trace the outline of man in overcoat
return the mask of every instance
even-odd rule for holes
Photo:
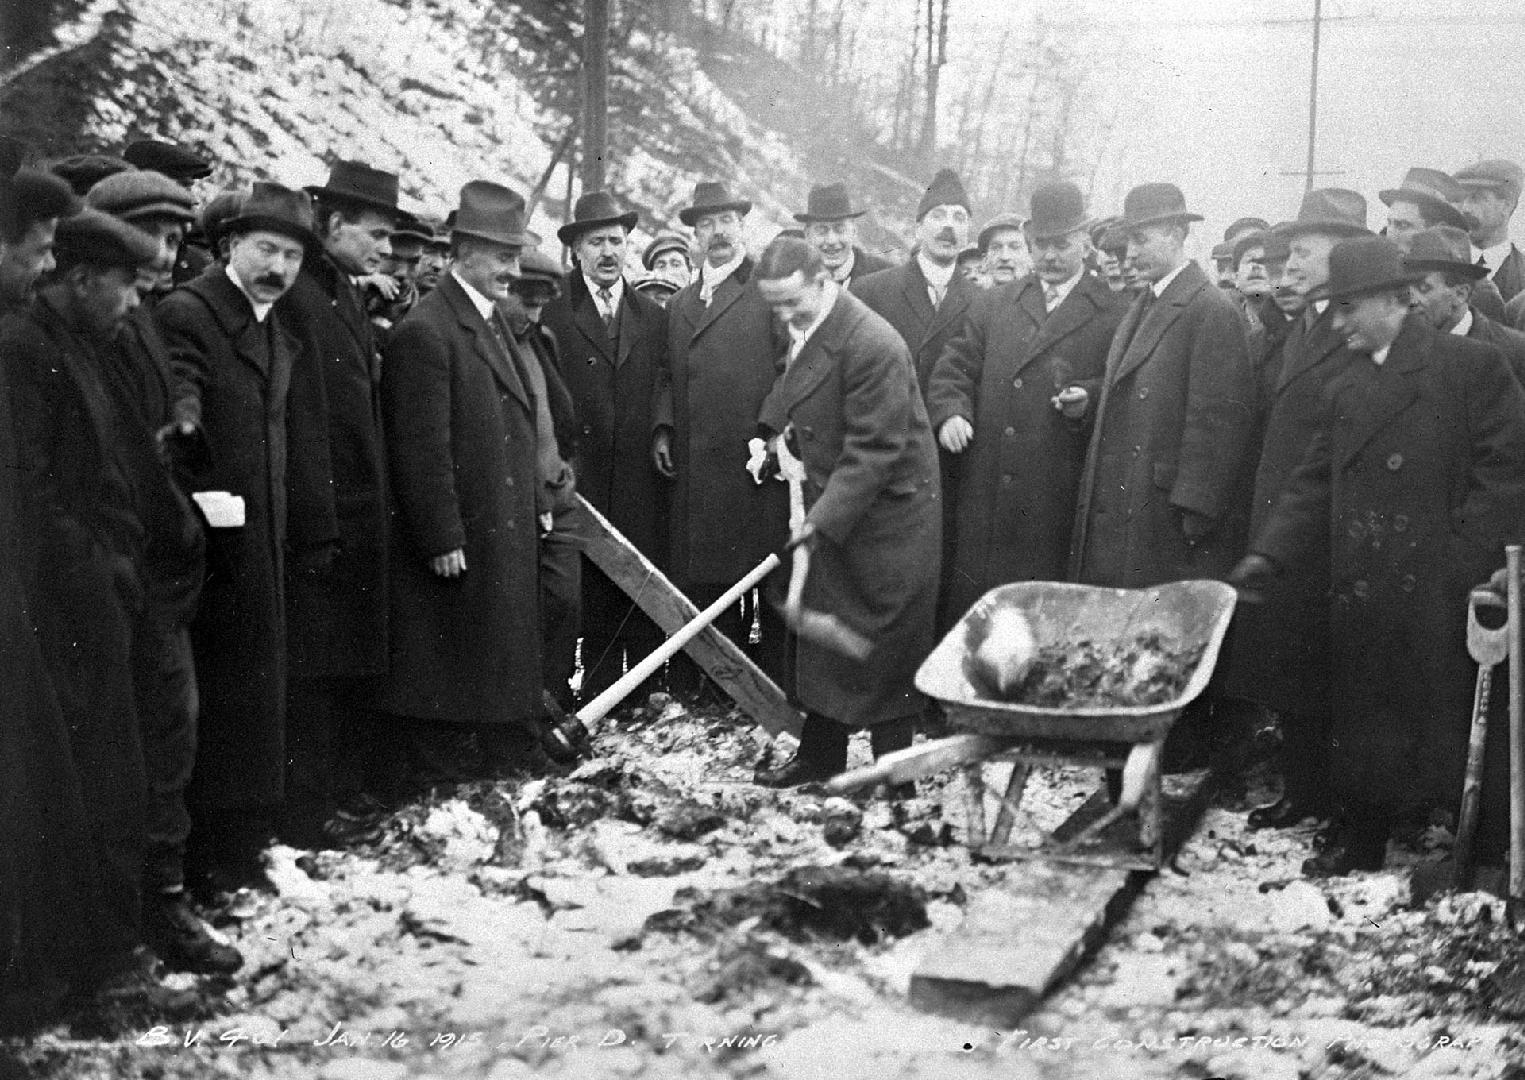
[[[338,161],[324,186],[307,189],[316,201],[316,229],[322,245],[306,259],[295,284],[279,303],[278,315],[306,343],[293,386],[293,405],[326,433],[328,465],[339,532],[337,545],[327,561],[290,575],[287,588],[290,667],[288,737],[288,804],[283,815],[282,836],[305,847],[342,844],[365,832],[333,811],[356,794],[365,778],[355,766],[386,753],[375,745],[379,730],[362,706],[386,671],[388,650],[388,484],[380,405],[380,357],[376,327],[367,315],[364,293],[354,279],[374,273],[390,250],[390,235],[399,218],[397,175],[354,161]],[[293,461],[299,469],[312,463]]]
[[[923,702],[913,683],[915,670],[932,647],[940,552],[937,461],[931,430],[907,349],[892,328],[834,281],[809,243],[785,238],[772,242],[758,261],[758,288],[788,328],[791,340],[785,368],[760,418],[794,445],[804,466],[806,515],[792,538],[811,546],[811,564],[803,599],[805,608],[830,613],[874,644],[866,661],[847,658],[803,637],[798,644],[796,693],[806,713],[797,755],[786,764],[758,775],[759,783],[785,787],[827,777],[846,768],[849,732],[868,727],[876,756],[909,746]]]
[[[1075,581],[1118,587],[1142,587],[1181,579],[1219,576],[1231,566],[1243,538],[1231,536],[1241,471],[1247,454],[1253,375],[1248,363],[1244,325],[1238,309],[1183,252],[1189,223],[1201,219],[1187,210],[1183,195],[1173,184],[1153,183],[1134,188],[1125,199],[1123,223],[1128,233],[1127,261],[1147,285],[1125,314],[1111,344],[1079,496],[1071,570]]]
[[[380,707],[414,725],[457,725],[476,731],[492,771],[541,768],[537,723],[542,711],[539,581],[540,488],[548,479],[542,466],[556,450],[549,405],[532,392],[531,373],[521,370],[508,343],[509,331],[496,307],[518,276],[520,251],[527,244],[525,204],[515,192],[494,183],[473,180],[462,188],[452,237],[453,267],[394,330],[382,368],[382,407],[393,486],[395,532],[391,572],[391,657]]]
[[[1496,159],[1481,161],[1458,170],[1451,178],[1463,189],[1457,205],[1468,220],[1471,235],[1473,261],[1481,261],[1506,305],[1525,289],[1525,256],[1514,244],[1510,235],[1510,223],[1525,185],[1525,172],[1516,162]]]
[[[892,262],[867,253],[858,244],[856,220],[867,213],[866,209],[854,206],[844,183],[837,183],[813,186],[808,195],[806,210],[792,215],[803,226],[804,238],[820,252],[824,264],[837,282],[845,286],[868,275],[892,267]]]
[[[200,414],[210,464],[193,485],[207,522],[207,576],[191,633],[201,699],[196,763],[187,795],[193,821],[187,852],[187,873],[211,893],[265,882],[258,857],[275,823],[285,792],[287,683],[286,587],[288,550],[300,568],[319,566],[331,553],[338,534],[328,480],[320,471],[290,465],[326,457],[326,434],[300,414],[288,419],[290,387],[304,347],[274,308],[296,279],[305,255],[316,246],[308,196],[275,184],[257,183],[224,228],[230,239],[228,262],[213,262],[201,277],[169,294],[154,310],[182,391]]]
[[[665,366],[668,342],[666,313],[660,305],[635,290],[625,275],[627,238],[637,219],[634,212],[622,212],[609,193],[591,192],[578,199],[572,220],[558,230],[558,238],[573,251],[574,264],[557,299],[547,304],[540,320],[560,349],[562,373],[581,427],[574,447],[578,491],[640,551],[660,566],[667,556],[666,489],[649,452],[658,372]],[[659,629],[606,575],[584,556],[581,571],[581,620],[584,671],[580,694],[587,701],[609,686],[623,671],[653,650],[663,638]]]
[[[691,205],[679,212],[683,223],[692,228],[704,261],[696,277],[667,306],[669,347],[666,370],[660,371],[653,415],[653,454],[658,471],[673,482],[669,523],[671,573],[681,589],[703,609],[784,542],[787,534],[787,491],[778,481],[755,482],[746,465],[759,411],[772,386],[781,351],[771,312],[752,281],[754,262],[746,253],[742,222],[753,204],[733,197],[723,182],[703,181],[697,184]],[[769,604],[756,605],[755,592],[741,607],[716,620],[715,627],[745,649],[776,682],[786,680],[786,634],[782,621]],[[678,690],[690,690],[698,675],[685,664],[674,663],[670,677]],[[760,623],[761,641],[755,650],[747,645],[754,618]]]
[[[1098,393],[1110,343],[1124,309],[1104,283],[1085,268],[1090,245],[1083,195],[1075,184],[1060,182],[1039,187],[1034,193],[1025,237],[1032,250],[1034,272],[1012,284],[994,289],[977,300],[962,331],[949,344],[933,372],[927,395],[931,421],[944,451],[964,456],[955,561],[947,570],[950,617],[959,617],[987,590],[1011,581],[1064,579],[1087,433],[1063,413],[1065,390],[1071,398]]]
[[[1467,234],[1461,229],[1442,226],[1415,233],[1406,251],[1405,266],[1423,275],[1411,286],[1415,309],[1422,311],[1436,330],[1480,341],[1496,347],[1509,365],[1517,380],[1525,384],[1525,334],[1490,319],[1477,308],[1472,297],[1475,285],[1486,278],[1487,269],[1470,260]]]
[[[1328,847],[1303,865],[1309,875],[1338,875],[1381,868],[1391,826],[1457,800],[1466,756],[1475,669],[1464,645],[1467,598],[1470,588],[1486,579],[1525,516],[1525,395],[1495,349],[1437,331],[1410,309],[1410,286],[1417,273],[1404,269],[1400,249],[1382,238],[1357,238],[1343,242],[1332,252],[1326,296],[1334,307],[1334,325],[1354,359],[1328,385],[1323,419],[1304,459],[1231,579],[1252,587],[1279,573],[1297,573],[1320,548],[1330,560],[1333,710],[1329,782],[1341,810],[1341,823]]]
[[[1357,192],[1330,187],[1305,193],[1296,219],[1284,230],[1288,252],[1282,282],[1307,305],[1292,322],[1279,347],[1257,352],[1255,433],[1258,440],[1250,510],[1250,536],[1261,530],[1290,476],[1304,456],[1321,419],[1324,388],[1349,362],[1343,337],[1334,330],[1328,301],[1319,295],[1328,282],[1329,254],[1340,240],[1367,235],[1365,199]],[[1276,581],[1266,603],[1241,607],[1223,677],[1231,693],[1270,708],[1279,715],[1283,740],[1281,754],[1282,794],[1274,803],[1250,811],[1250,827],[1288,827],[1308,817],[1326,817],[1330,810],[1327,765],[1330,669],[1324,571],[1311,562],[1304,573]]]

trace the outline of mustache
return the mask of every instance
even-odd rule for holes
[[[286,286],[286,281],[285,277],[279,274],[270,273],[261,275],[256,278],[254,284],[258,286],[267,286],[275,288],[282,288]]]
[[[940,241],[948,243],[957,243],[957,237],[955,232],[951,227],[947,227],[939,231],[936,238]]]
[[[727,248],[731,246],[731,242],[729,238],[724,236],[714,236],[709,242],[707,246],[707,250],[715,250],[721,248]]]

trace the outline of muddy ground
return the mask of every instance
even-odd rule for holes
[[[5,1050],[17,1075],[51,1077],[509,1080],[516,1076],[809,1078],[1026,1077],[1525,1077],[1525,974],[1498,900],[1485,892],[1447,895],[1410,909],[1408,879],[1412,863],[1442,857],[1448,838],[1440,828],[1408,839],[1386,872],[1313,883],[1298,874],[1312,832],[1245,833],[1242,800],[1215,802],[1171,868],[1152,878],[1100,951],[1014,1031],[914,1011],[907,990],[919,957],[959,925],[970,897],[1021,886],[1021,865],[975,865],[961,845],[961,781],[922,781],[912,802],[846,801],[759,788],[749,782],[770,741],[737,713],[692,713],[657,697],[646,707],[618,713],[595,734],[597,757],[566,779],[475,785],[421,799],[395,813],[380,844],[350,853],[270,852],[278,892],[221,926],[248,960],[233,980],[171,976],[201,997],[197,1018],[87,1015]],[[1098,786],[1095,772],[1059,768],[1038,775],[1029,795],[1036,825],[1053,827]]]

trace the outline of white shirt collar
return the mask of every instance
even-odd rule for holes
[[[1464,312],[1456,324],[1449,331],[1450,334],[1464,337],[1468,334],[1474,323],[1474,316],[1470,307],[1464,311]]]
[[[1371,354],[1371,358],[1376,365],[1381,366],[1388,357],[1391,349],[1391,342],[1389,344]]]
[[[464,280],[456,270],[452,269],[450,274],[462,288],[471,302],[485,322],[491,322],[495,307],[493,301],[484,295]]]
[[[248,292],[239,278],[235,273],[230,265],[226,265],[225,269],[228,277],[245,297],[251,305],[256,322],[263,324],[274,303],[256,301]]]
[[[1513,247],[1512,240],[1507,239],[1501,243],[1488,248],[1479,249],[1474,245],[1472,249],[1472,256],[1474,263],[1481,255],[1491,276],[1496,273],[1510,254]]]
[[[929,285],[941,291],[946,291],[951,281],[956,268],[956,261],[944,266],[940,266],[926,258],[923,252],[918,250],[916,257],[919,266],[924,277]]]
[[[712,265],[706,260],[702,265],[700,273],[701,283],[701,294],[707,298],[711,297],[718,287],[736,271],[745,257],[745,251],[739,251],[737,255],[730,261],[717,267]]]
[[[624,284],[622,276],[611,285],[607,286],[612,298],[611,304],[616,311],[622,301]],[[594,297],[596,303],[600,302],[599,291],[605,287],[598,284],[584,273],[584,279],[590,295]]]
[[[1040,279],[1040,285],[1044,291],[1045,301],[1049,311],[1054,310],[1061,305],[1079,281],[1085,272],[1083,266],[1076,274],[1066,281],[1054,285],[1044,282]],[[1050,292],[1054,297],[1053,305],[1048,305],[1048,299]]]
[[[831,313],[840,295],[841,287],[835,280],[828,280],[824,285],[823,305],[815,320],[802,331],[791,324],[788,328],[791,344],[789,351],[789,362],[798,357],[804,346]]]
[[[1190,263],[1189,259],[1150,286],[1156,300],[1158,299],[1168,287]]]
[[[1322,316],[1327,309],[1330,303],[1329,299],[1315,300],[1312,306],[1317,316]]]

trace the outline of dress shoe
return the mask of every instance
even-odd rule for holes
[[[150,897],[144,909],[144,933],[146,939],[168,970],[201,974],[230,974],[242,967],[243,957],[237,949],[214,938],[203,921],[192,911],[183,892]]]
[[[1376,871],[1381,869],[1385,860],[1386,839],[1378,836],[1352,832],[1343,832],[1322,852],[1304,861],[1302,868],[1304,875],[1311,877],[1328,877],[1345,876],[1355,871]]]
[[[1327,805],[1310,800],[1284,795],[1274,803],[1251,810],[1247,817],[1247,826],[1253,830],[1268,828],[1291,828],[1307,818],[1325,818],[1329,813]]]
[[[773,788],[787,788],[828,780],[841,771],[830,764],[803,758],[797,754],[782,765],[772,768],[758,769],[754,776],[754,782],[761,786]]]

